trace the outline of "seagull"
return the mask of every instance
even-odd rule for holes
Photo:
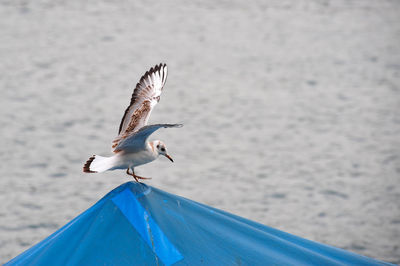
[[[161,140],[148,141],[149,136],[157,130],[161,128],[167,128],[182,127],[182,124],[157,124],[147,125],[148,120],[153,109],[159,101],[167,76],[167,64],[158,64],[145,73],[137,84],[133,92],[130,103],[124,114],[119,127],[118,136],[112,141],[112,151],[114,155],[110,157],[104,157],[97,155],[91,156],[86,162],[83,167],[83,172],[88,173],[99,173],[111,170],[122,169],[127,169],[126,173],[134,178],[137,183],[141,179],[151,179],[136,175],[134,171],[135,167],[154,161],[162,154],[172,162],[174,161],[167,151],[166,145]]]

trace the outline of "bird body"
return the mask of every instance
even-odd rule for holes
[[[136,152],[128,152],[122,151],[110,157],[105,157],[94,155],[94,159],[90,166],[91,171],[99,173],[104,172],[110,170],[124,169],[131,168],[152,162],[158,158],[159,154],[155,152],[150,148]]]
[[[94,155],[87,160],[83,167],[83,171],[87,173],[98,173],[110,170],[123,169],[127,169],[127,174],[132,175],[137,182],[140,179],[148,179],[135,175],[133,168],[153,161],[161,155],[166,157],[173,162],[173,160],[167,152],[166,146],[162,141],[158,140],[150,142],[147,139],[152,133],[161,128],[181,127],[181,124],[161,124],[147,125],[150,114],[155,105],[159,102],[161,93],[167,77],[167,66],[164,64],[159,64],[145,73],[137,84],[132,96],[130,104],[126,110],[120,124],[118,135],[114,140],[112,144],[112,150],[115,154],[110,157],[106,157]],[[129,170],[133,170],[131,174]]]

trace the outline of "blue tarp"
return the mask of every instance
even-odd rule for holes
[[[163,191],[143,184],[128,182],[116,188],[87,210],[45,239],[10,261],[5,265],[196,265],[200,264],[209,265],[368,265],[389,265],[389,264],[337,248],[310,241],[184,198]]]

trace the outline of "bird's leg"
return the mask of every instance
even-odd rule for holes
[[[134,180],[141,179],[152,179],[150,178],[142,177],[137,175],[134,173],[134,169],[132,167],[132,176],[136,179]]]
[[[133,173],[131,173],[130,174],[129,169],[128,167],[126,173],[129,175],[133,176],[133,177],[137,183],[138,182],[139,182],[137,178],[134,174],[133,167],[132,170]]]

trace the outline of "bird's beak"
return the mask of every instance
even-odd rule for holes
[[[166,157],[172,162],[174,162],[171,156],[167,154],[164,156]]]

